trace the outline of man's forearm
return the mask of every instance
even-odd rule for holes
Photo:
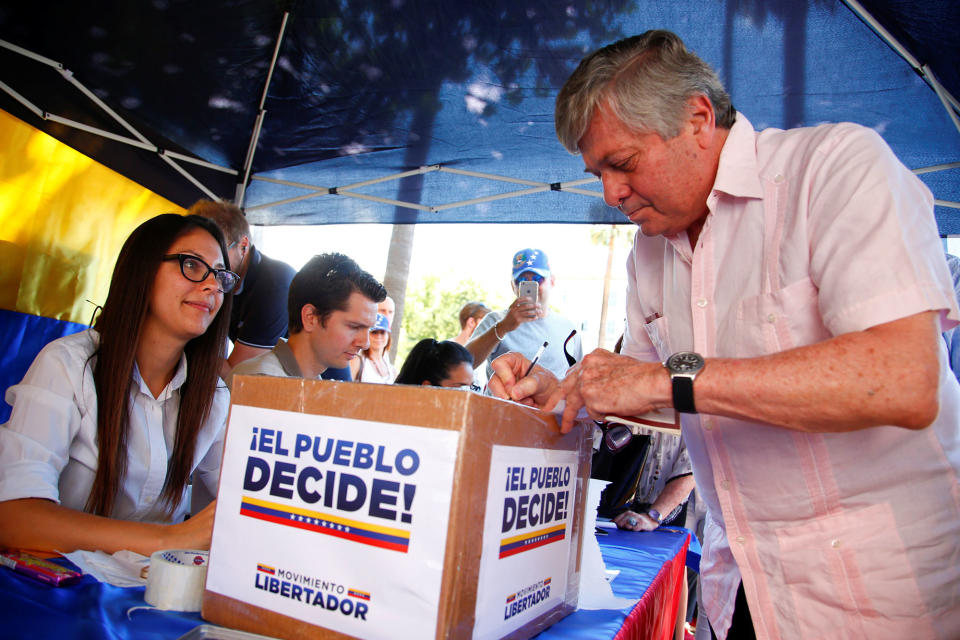
[[[938,311],[924,312],[806,346],[754,358],[709,358],[693,384],[695,405],[700,414],[725,416],[809,432],[842,432],[887,425],[916,429],[927,427],[938,415],[939,343]],[[612,414],[632,415],[672,406],[671,383],[666,369],[659,363],[641,362],[600,350],[588,354],[547,403],[549,410],[560,398],[566,399],[561,432],[571,429],[578,411],[585,404],[594,418]]]
[[[495,332],[500,331],[495,323],[490,329],[479,336],[472,339],[466,346],[473,356],[475,368],[487,359],[500,342]],[[500,332],[500,336],[505,335]]]
[[[928,426],[938,414],[937,390],[939,374],[936,312],[927,312],[874,327],[868,330],[841,335],[826,341],[760,358],[711,360],[694,384],[695,402],[699,412],[771,423],[793,429],[815,432],[849,431],[873,426],[892,425],[916,429]]]
[[[663,490],[651,506],[656,509],[664,518],[681,504],[687,500],[695,485],[694,479],[692,474],[673,479],[666,484]]]
[[[239,342],[234,344],[233,350],[227,360],[228,366],[232,369],[242,362],[270,351],[270,348],[254,347]]]

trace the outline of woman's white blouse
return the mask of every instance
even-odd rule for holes
[[[98,456],[97,433],[97,399],[92,370],[99,335],[91,329],[50,342],[39,353],[21,383],[7,389],[6,400],[13,408],[10,420],[0,428],[0,501],[23,498],[45,498],[72,509],[83,510],[94,480]],[[111,516],[120,519],[155,522],[172,521],[158,504],[174,443],[180,400],[180,388],[186,379],[187,367],[186,357],[182,357],[172,380],[157,398],[153,397],[135,366],[130,386],[130,424],[126,473]],[[198,435],[193,464],[194,482],[201,481],[215,496],[222,454],[224,431],[230,395],[221,382],[216,392],[210,414]],[[172,522],[181,522],[189,507],[187,500],[181,500],[174,512]]]

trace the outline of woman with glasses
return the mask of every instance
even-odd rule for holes
[[[397,374],[387,355],[390,347],[390,324],[386,315],[378,313],[376,317],[376,322],[369,332],[369,342],[368,347],[360,351],[359,357],[349,361],[354,380],[360,382],[389,384],[394,382]]]
[[[399,384],[465,388],[480,391],[479,387],[473,384],[473,357],[465,347],[453,341],[439,341],[427,338],[422,340],[415,345],[408,355],[395,382]]]
[[[209,548],[212,527],[213,504],[184,522],[188,506],[188,481],[191,474],[215,495],[229,395],[217,374],[229,321],[230,292],[238,278],[230,271],[223,236],[213,221],[201,217],[164,214],[144,222],[128,237],[118,257],[105,304],[92,329],[52,341],[39,353],[21,383],[8,389],[7,399],[13,407],[10,419],[0,430],[0,546],[66,552],[78,549],[131,550],[147,555],[160,548]]]

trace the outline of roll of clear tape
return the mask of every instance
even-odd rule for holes
[[[187,550],[163,550],[152,553],[145,594],[145,602],[159,609],[192,612],[200,612],[207,571],[209,555],[207,551]]]

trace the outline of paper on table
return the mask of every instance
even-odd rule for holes
[[[62,554],[80,568],[83,573],[91,575],[99,581],[120,587],[143,586],[147,584],[147,579],[140,576],[143,568],[149,565],[150,558],[129,550],[123,550],[110,555],[102,551],[88,551],[81,550],[70,553]]]
[[[655,410],[641,415],[629,416],[607,415],[603,421],[624,424],[631,427],[637,427],[655,430],[674,435],[681,435],[679,417],[676,410],[669,408]],[[591,419],[585,408],[582,406],[575,419],[587,421]],[[554,408],[552,412],[559,417],[565,409],[565,403],[562,399]]]
[[[680,425],[677,412],[672,409],[667,408],[663,409],[657,409],[641,415],[633,416],[608,415],[603,418],[607,422],[624,424],[633,427],[639,427],[659,431],[673,435],[680,435]]]
[[[596,526],[596,514],[602,492],[608,481],[590,479],[588,490],[582,542],[583,546],[582,553],[578,609],[621,609],[634,606],[638,600],[618,597],[613,594],[611,585],[607,578],[607,572],[594,531]]]

